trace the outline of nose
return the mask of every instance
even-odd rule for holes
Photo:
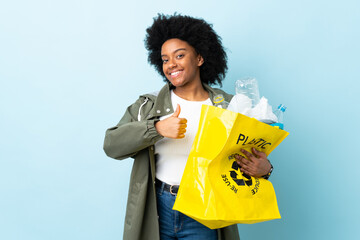
[[[170,59],[169,62],[168,67],[171,69],[177,66],[176,63],[176,61],[172,59]]]

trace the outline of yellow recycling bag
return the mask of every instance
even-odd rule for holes
[[[180,186],[173,209],[183,213],[212,229],[220,228],[239,223],[254,223],[281,218],[278,208],[274,189],[270,181],[260,178],[254,178],[242,173],[236,162],[235,154],[246,156],[240,152],[240,148],[251,152],[252,147],[269,155],[288,134],[287,132],[238,113],[212,106],[203,105],[199,126],[181,181]]]

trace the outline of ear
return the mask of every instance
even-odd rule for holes
[[[199,67],[204,63],[204,59],[203,58],[199,53],[197,57],[198,59],[198,65]]]

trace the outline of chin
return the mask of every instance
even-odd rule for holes
[[[184,81],[178,80],[170,80],[172,81],[168,80],[172,83],[173,86],[177,87],[181,87],[185,85],[187,83],[182,82]]]

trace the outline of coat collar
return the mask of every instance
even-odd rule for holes
[[[171,101],[171,89],[175,88],[170,84],[168,82],[159,92],[154,104],[152,116],[157,117],[158,117],[170,114],[174,112]]]
[[[171,90],[175,88],[171,83],[167,83],[159,92],[154,103],[154,106],[151,115],[154,117],[158,117],[170,114],[174,112],[171,101]],[[213,100],[214,96],[220,93],[225,93],[221,90],[212,88],[208,85],[204,83],[203,82],[203,86],[205,90],[209,92],[209,97],[213,104],[214,104]]]

